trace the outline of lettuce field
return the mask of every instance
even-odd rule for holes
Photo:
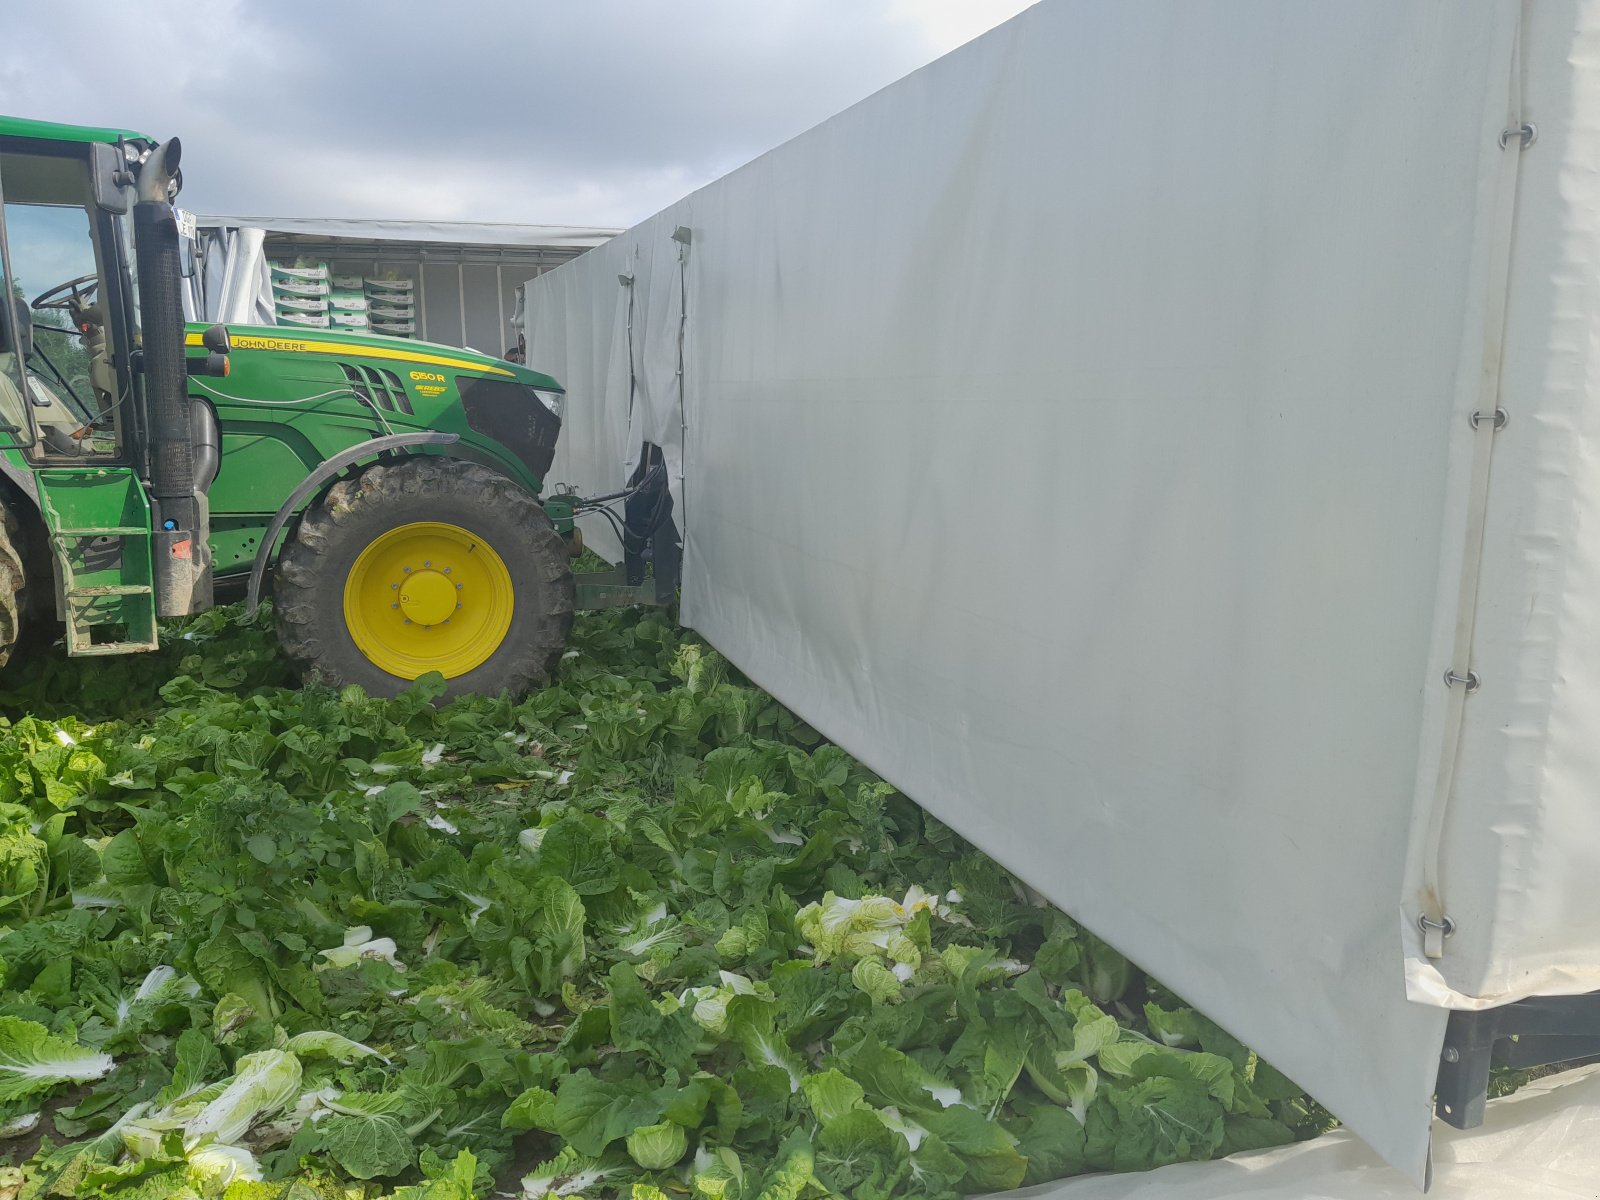
[[[558,680],[524,699],[466,698],[440,706],[427,678],[396,701],[294,684],[267,628],[225,608],[168,630],[166,650],[136,659],[67,661],[56,648],[11,665],[0,687],[0,1198],[462,1200],[495,1195],[764,1200],[961,1196],[1096,1170],[1133,1170],[1286,1142],[1325,1129],[1330,1120],[1287,1079],[750,684],[690,632],[638,612],[581,616]]]

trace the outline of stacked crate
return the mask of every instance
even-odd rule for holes
[[[330,328],[355,332],[370,332],[368,303],[364,290],[362,277],[358,275],[333,274],[331,281],[332,286],[329,297]]]
[[[410,279],[372,276],[364,279],[364,292],[371,332],[378,334],[405,337],[414,336],[416,330],[414,294],[415,281]]]
[[[327,263],[300,259],[291,264],[275,261],[269,263],[276,321],[281,325],[321,328],[329,327],[330,274]]]

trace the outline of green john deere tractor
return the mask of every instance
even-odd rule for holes
[[[203,611],[219,587],[243,592],[252,610],[270,586],[283,648],[306,676],[390,695],[421,674],[438,670],[453,692],[521,690],[542,683],[560,655],[576,608],[665,602],[671,591],[659,554],[656,582],[618,572],[575,578],[570,564],[581,548],[574,514],[654,494],[652,528],[625,527],[634,544],[658,538],[667,509],[664,468],[646,463],[625,493],[585,500],[566,494],[539,499],[561,425],[563,391],[549,376],[475,352],[399,339],[299,328],[184,325],[179,143],[121,131],[0,118],[0,256],[5,292],[0,309],[0,665],[21,645],[52,640],[61,626],[71,655],[102,655],[155,649],[159,618]]]

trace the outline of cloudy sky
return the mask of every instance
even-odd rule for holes
[[[1033,0],[449,0],[138,0],[8,5],[0,51],[0,113],[76,123],[118,125],[185,141],[185,208],[208,213],[428,219],[627,226],[1017,13]]]

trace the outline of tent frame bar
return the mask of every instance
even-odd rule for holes
[[[1523,1068],[1551,1065],[1600,1056],[1600,992],[1579,995],[1530,997],[1495,1009],[1450,1012],[1436,1085],[1435,1112],[1442,1121],[1460,1130],[1478,1127],[1483,1121],[1492,1066]]]

